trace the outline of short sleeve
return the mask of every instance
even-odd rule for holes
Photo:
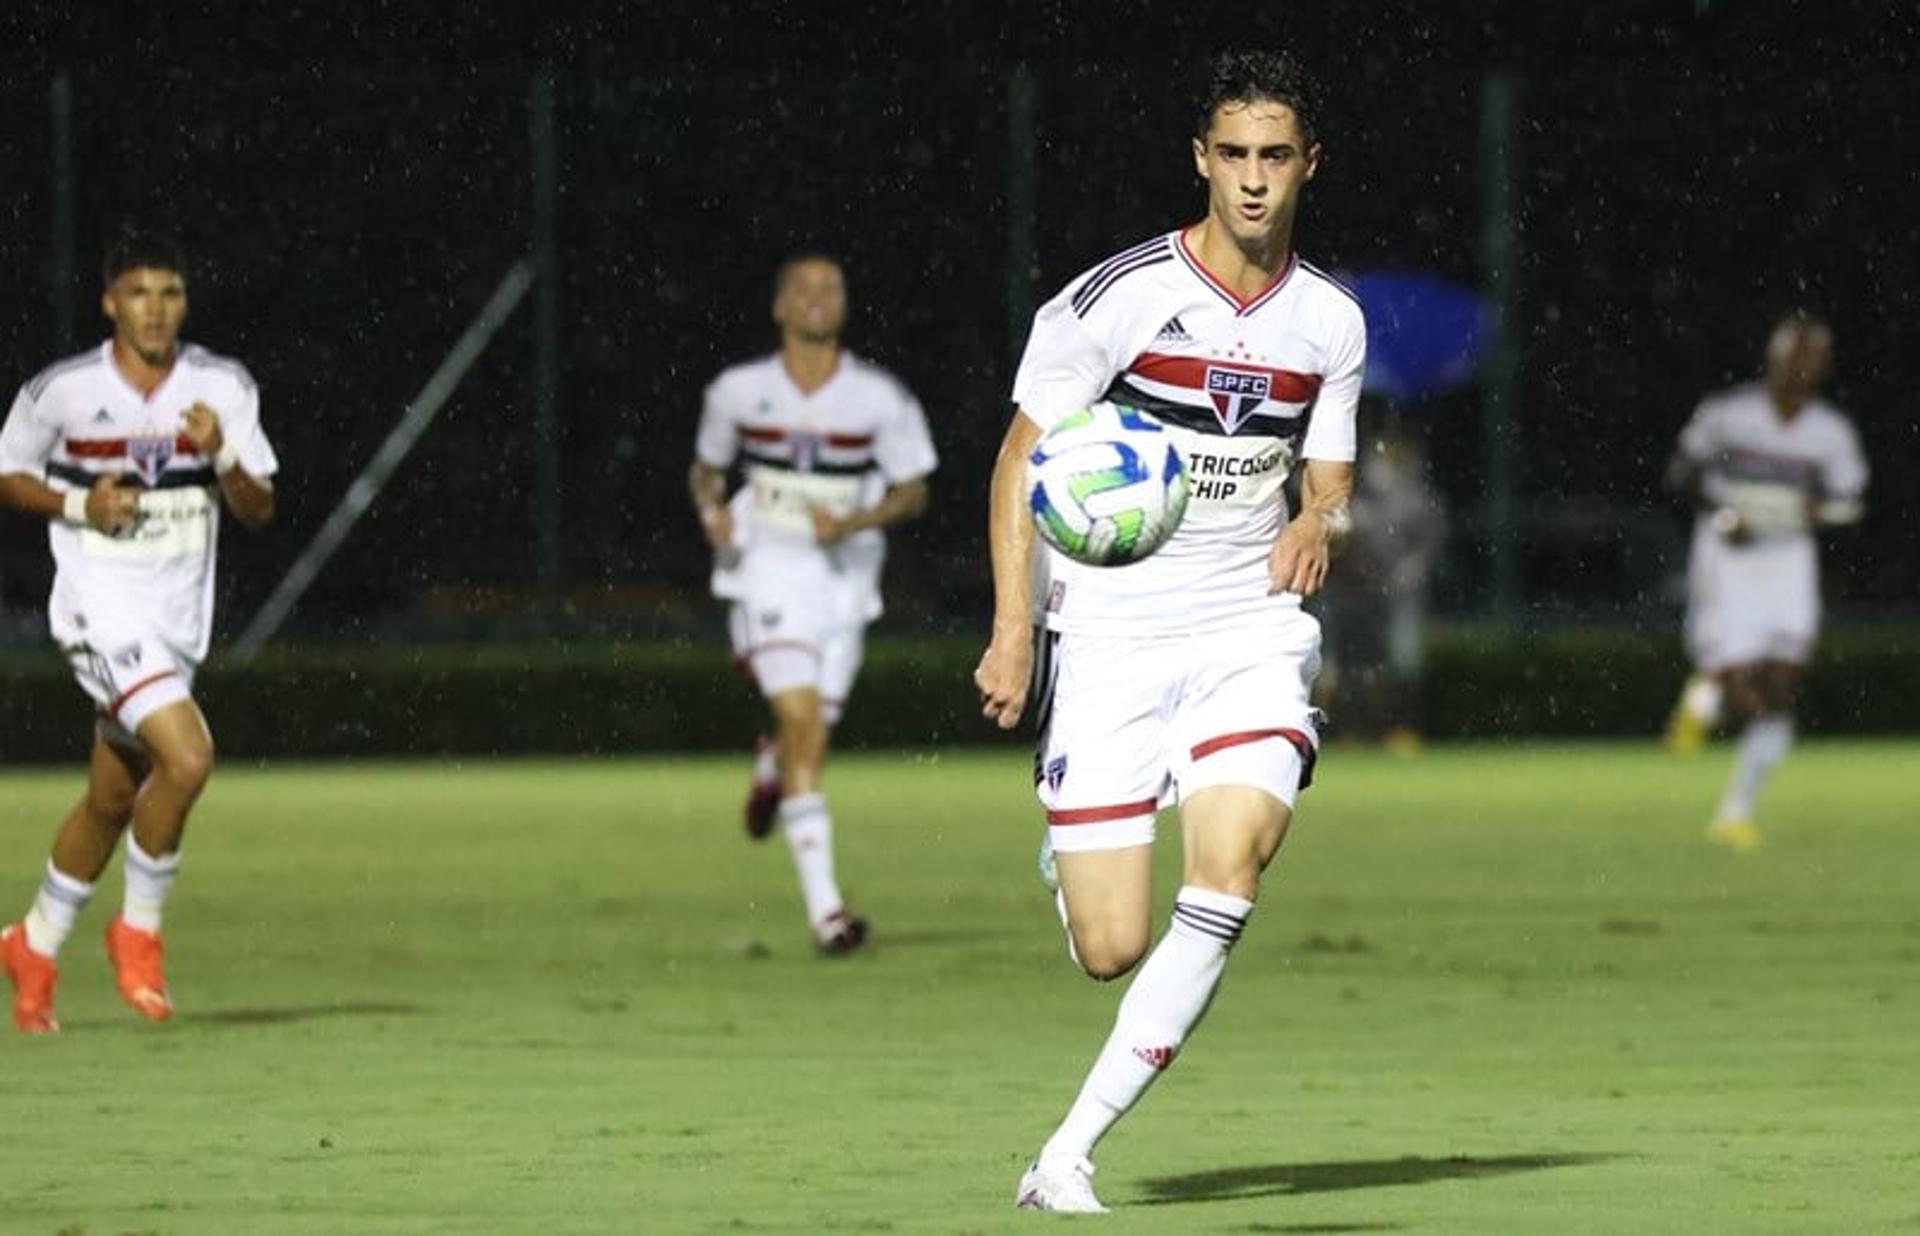
[[[891,381],[887,384],[893,397],[888,415],[881,421],[875,440],[875,459],[881,473],[890,484],[897,484],[923,477],[936,470],[938,460],[921,405],[903,385]]]
[[[223,437],[238,453],[241,467],[252,477],[267,478],[278,472],[279,468],[276,454],[262,424],[259,388],[250,375],[242,371],[238,401],[222,424]]]
[[[1328,353],[1327,371],[1315,399],[1301,453],[1303,458],[1335,462],[1353,462],[1357,454],[1357,407],[1363,384],[1366,359],[1365,321],[1359,306],[1342,296],[1335,329],[1336,334]]]
[[[1114,359],[1110,348],[1072,308],[1070,288],[1043,306],[1036,314],[1012,389],[1013,402],[1045,430],[1063,417],[1093,404],[1104,394],[1121,367]]]
[[[1699,405],[1679,436],[1678,449],[1680,456],[1695,466],[1704,467],[1711,463],[1717,453],[1718,421],[1719,402],[1710,398]]]
[[[45,418],[39,402],[32,398],[24,386],[18,394],[4,423],[0,428],[0,475],[27,474],[39,477],[58,443],[59,427]]]
[[[738,447],[737,430],[727,394],[727,380],[723,375],[706,387],[696,438],[695,454],[698,461],[712,467],[727,468],[734,462]]]

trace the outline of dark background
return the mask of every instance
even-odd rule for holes
[[[1480,103],[1490,73],[1518,78],[1522,384],[1515,453],[1525,623],[1674,624],[1685,520],[1658,485],[1675,434],[1702,392],[1753,374],[1771,321],[1794,305],[1827,314],[1839,340],[1832,395],[1856,417],[1876,469],[1866,525],[1833,538],[1827,576],[1842,618],[1920,614],[1916,313],[1916,20],[1912,6],[1685,2],[1571,6],[1069,4],[440,6],[379,5],[14,7],[0,17],[6,70],[0,90],[0,263],[13,291],[0,305],[0,353],[9,386],[104,332],[94,306],[102,241],[121,218],[153,218],[179,231],[195,252],[189,337],[249,363],[283,464],[281,520],[263,535],[226,537],[223,630],[234,632],[265,597],[533,234],[529,89],[542,70],[555,79],[559,170],[561,565],[558,587],[542,590],[533,517],[532,326],[523,305],[307,599],[289,631],[305,639],[648,635],[713,626],[703,549],[682,492],[701,387],[719,367],[771,346],[769,277],[791,248],[820,244],[845,256],[855,300],[851,345],[899,372],[926,403],[943,458],[932,515],[897,538],[888,623],[966,630],[985,615],[984,490],[1007,408],[1017,309],[1115,249],[1197,215],[1202,205],[1186,146],[1194,72],[1214,48],[1241,42],[1293,47],[1328,84],[1327,160],[1307,199],[1299,247],[1335,271],[1411,267],[1482,285]],[[1442,613],[1466,621],[1487,613],[1486,458],[1481,391],[1471,388],[1400,411],[1422,436],[1457,525],[1437,587]],[[1010,79],[1024,65],[1035,86],[1036,270],[1009,270]],[[49,568],[39,527],[0,520],[0,596],[14,640],[35,640]],[[77,279],[53,288],[52,82],[70,80]],[[79,338],[57,339],[58,296],[71,298]]]

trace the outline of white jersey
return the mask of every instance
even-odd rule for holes
[[[1077,278],[1037,312],[1011,395],[1019,408],[1045,430],[1068,414],[1104,399],[1146,410],[1166,424],[1190,466],[1191,500],[1181,525],[1165,546],[1141,562],[1122,567],[1090,567],[1048,550],[1043,598],[1048,627],[1059,631],[1139,635],[1235,626],[1300,604],[1297,594],[1270,595],[1267,558],[1288,518],[1282,487],[1298,457],[1350,463],[1356,456],[1356,410],[1365,364],[1365,325],[1358,301],[1331,278],[1296,257],[1264,292],[1244,301],[1207,272],[1177,230],[1124,251]]]
[[[778,353],[724,370],[707,388],[696,441],[696,458],[715,468],[741,463],[745,481],[729,503],[735,526],[733,552],[718,554],[712,583],[716,596],[735,601],[770,592],[816,601],[844,622],[867,622],[881,613],[879,583],[885,552],[885,536],[877,529],[864,529],[827,548],[817,544],[809,511],[817,505],[842,518],[876,503],[889,487],[928,476],[938,464],[921,405],[898,379],[878,366],[843,351],[836,371],[821,388],[806,394],[793,382]]]
[[[1820,610],[1817,555],[1808,510],[1819,503],[1859,501],[1868,480],[1868,467],[1851,424],[1834,406],[1816,398],[1790,419],[1781,419],[1764,384],[1750,383],[1707,397],[1678,440],[1681,455],[1702,471],[1702,492],[1711,507],[1738,511],[1753,533],[1750,541],[1732,544],[1714,527],[1710,508],[1696,522],[1689,565],[1688,642],[1697,663],[1711,669],[1763,659],[1803,661],[1817,630]]]
[[[260,423],[258,389],[243,365],[194,345],[183,346],[169,375],[145,398],[126,381],[113,363],[111,341],[48,367],[22,387],[0,431],[0,474],[33,474],[59,492],[91,487],[100,476],[119,473],[141,488],[138,526],[116,538],[54,520],[48,536],[57,571],[48,608],[52,635],[64,646],[104,646],[150,632],[195,662],[204,658],[211,635],[220,504],[212,461],[201,456],[181,430],[183,412],[199,401],[217,412],[223,435],[248,473],[264,479],[277,471],[277,459]]]

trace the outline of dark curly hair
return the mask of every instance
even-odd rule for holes
[[[1284,104],[1294,112],[1306,141],[1310,146],[1319,140],[1323,92],[1317,80],[1296,58],[1286,52],[1234,49],[1221,52],[1213,58],[1195,110],[1196,136],[1204,140],[1217,110],[1224,105],[1245,104],[1263,100]]]
[[[110,285],[127,271],[141,268],[172,271],[184,279],[187,274],[187,260],[184,247],[174,236],[132,224],[122,227],[109,244],[104,257],[102,271],[104,284]]]

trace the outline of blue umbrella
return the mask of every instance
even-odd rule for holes
[[[1451,390],[1469,381],[1475,374],[1489,336],[1490,306],[1477,290],[1419,271],[1377,271],[1344,278],[1357,294],[1366,315],[1368,354],[1365,389],[1398,403]]]

